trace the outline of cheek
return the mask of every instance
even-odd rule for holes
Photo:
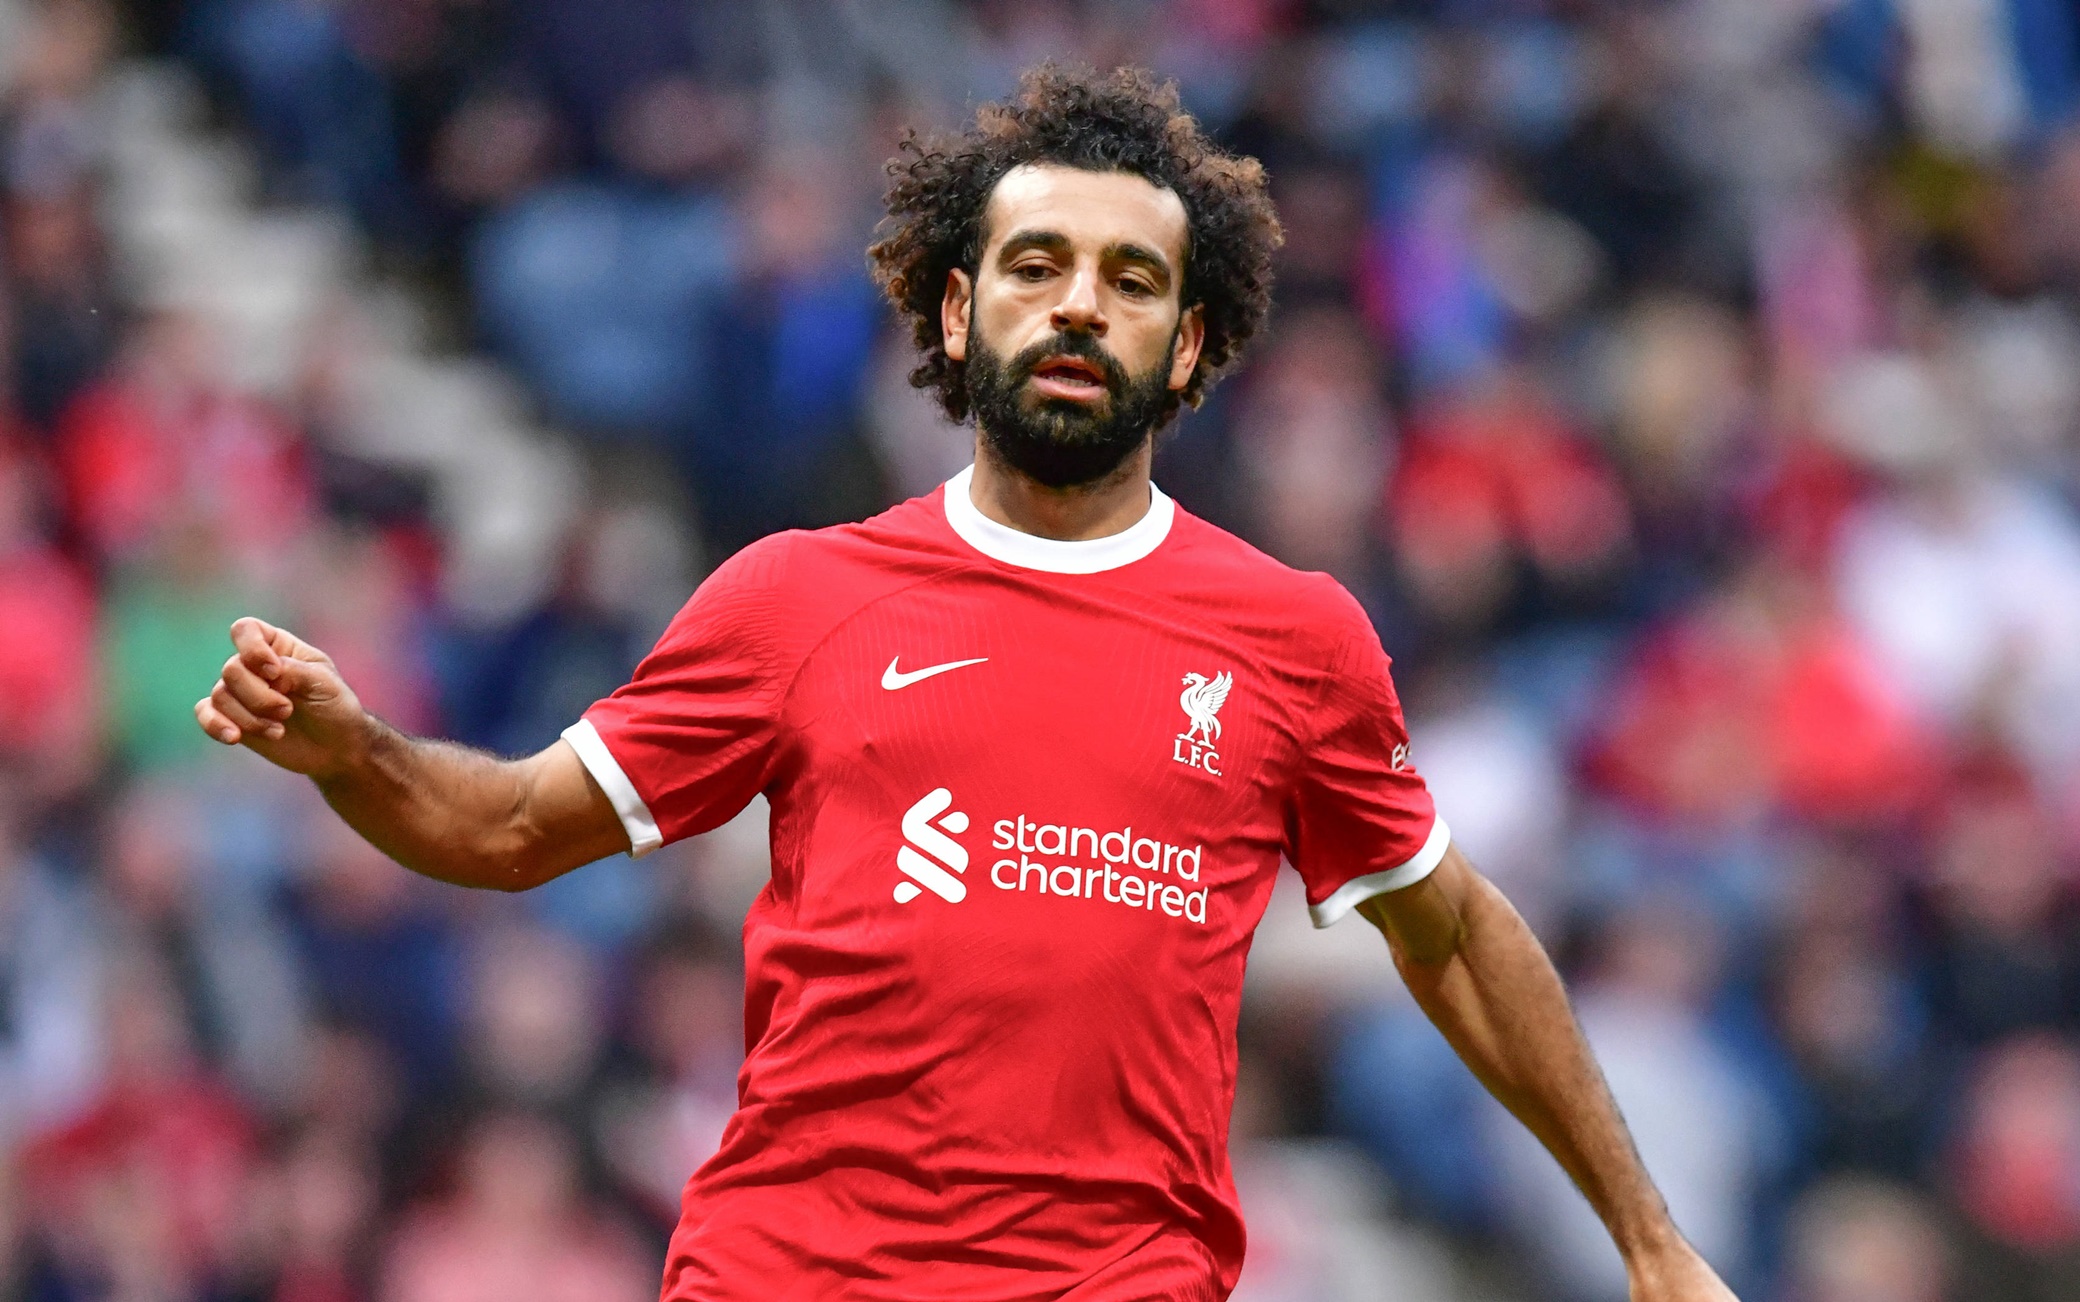
[[[1008,357],[1033,340],[1040,330],[1047,329],[1050,316],[1049,307],[1033,292],[1021,293],[1007,286],[978,295],[971,318],[970,336],[980,335],[995,350]]]
[[[1114,345],[1118,356],[1137,376],[1159,372],[1166,374],[1173,368],[1172,342],[1175,337],[1174,324],[1165,322],[1150,322],[1134,327],[1130,337],[1115,338]]]

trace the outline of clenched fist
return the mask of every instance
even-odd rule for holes
[[[630,839],[615,808],[566,740],[524,759],[508,760],[447,742],[412,738],[387,727],[364,709],[327,654],[285,631],[249,616],[230,626],[236,653],[224,664],[218,684],[194,708],[199,725],[224,745],[244,745],[272,763],[315,780],[328,804],[363,837],[408,869],[455,884],[504,890],[524,889],[586,863],[630,848]]]
[[[249,616],[235,622],[229,631],[236,651],[224,664],[218,684],[194,708],[199,725],[213,738],[226,745],[243,744],[277,766],[319,778],[345,764],[365,742],[369,720],[355,694],[345,683],[329,656],[290,633]]]

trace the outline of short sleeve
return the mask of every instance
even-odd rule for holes
[[[1317,927],[1331,926],[1366,898],[1414,885],[1435,870],[1449,843],[1449,833],[1411,759],[1407,732],[1382,643],[1357,602],[1339,588],[1331,655],[1322,687],[1304,726],[1307,735],[1289,816],[1287,853],[1304,879],[1312,920]]]
[[[740,812],[767,783],[787,677],[777,646],[777,591],[785,556],[784,536],[754,543],[715,571],[680,611],[628,683],[587,710],[563,735],[614,805],[637,856],[684,837],[713,829]]]

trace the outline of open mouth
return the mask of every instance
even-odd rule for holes
[[[1107,392],[1105,374],[1097,364],[1079,357],[1057,355],[1044,360],[1032,370],[1032,380],[1036,389],[1049,396],[1088,401]]]

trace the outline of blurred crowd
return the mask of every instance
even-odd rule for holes
[[[47,1302],[603,1302],[652,1296],[681,1181],[716,1144],[741,1058],[739,921],[765,875],[763,812],[645,861],[608,860],[528,895],[485,897],[413,879],[342,829],[306,785],[206,741],[190,719],[241,612],[272,616],[331,652],[368,703],[397,724],[516,753],[540,746],[625,675],[706,568],[764,532],[860,517],[958,470],[968,443],[905,383],[909,359],[863,269],[884,162],[903,123],[951,123],[1045,56],[1157,67],[1228,144],[1265,160],[1287,229],[1275,319],[1245,368],[1167,438],[1157,478],[1189,508],[1360,594],[1395,659],[1417,756],[1460,843],[1515,899],[1567,970],[1587,1032],[1681,1225],[1748,1298],[1781,1302],[2049,1302],[2080,1294],[2080,9],[2059,0],[0,0],[0,1296]],[[1234,1151],[1253,1234],[1241,1299],[1622,1299],[1619,1262],[1562,1176],[1481,1092],[1397,985],[1377,937],[1357,923],[1314,935],[1287,880],[1252,959]]]

